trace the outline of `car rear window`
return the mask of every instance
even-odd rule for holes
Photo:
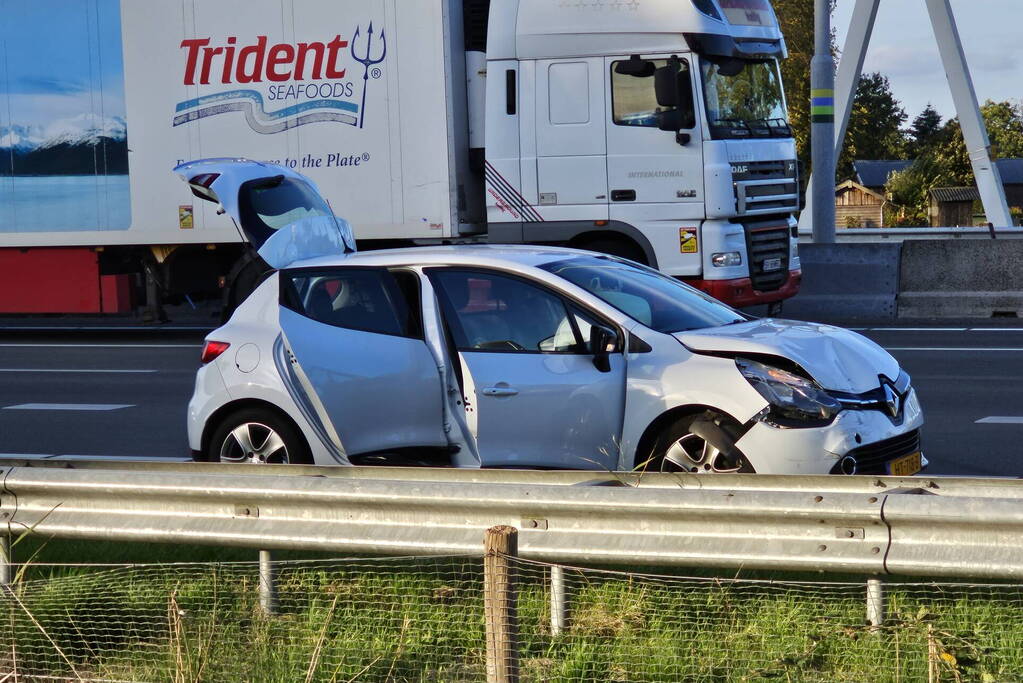
[[[422,328],[419,301],[418,277],[411,272],[364,268],[311,269],[284,270],[281,275],[281,303],[286,307],[319,322],[338,327],[389,335],[422,338]]]

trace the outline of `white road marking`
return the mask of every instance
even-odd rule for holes
[[[198,349],[202,347],[202,344],[96,344],[75,344],[67,343],[45,344],[19,343],[0,343],[0,348],[181,348]]]
[[[975,421],[976,424],[1023,424],[1023,417],[1015,416],[990,416]]]
[[[1023,352],[1023,348],[1019,347],[992,347],[988,348],[984,347],[883,347],[888,351],[904,351],[908,352],[919,351],[965,352]]]
[[[134,456],[114,455],[38,454],[0,453],[0,459],[47,460],[102,460],[136,462],[191,462],[192,458],[180,456]]]
[[[151,328],[135,326],[0,326],[0,332],[7,331],[34,331],[42,333],[49,331],[81,331],[85,332],[102,331],[132,331],[148,333],[172,333],[180,331],[209,331],[216,328],[207,326],[178,326],[162,328]]]
[[[74,403],[26,403],[17,405],[5,406],[2,410],[29,410],[84,411],[109,411],[134,407],[134,404],[96,404]]]
[[[970,332],[1023,332],[1023,327],[1016,327],[1014,328],[970,328]]]
[[[930,332],[963,332],[968,331],[968,328],[922,328],[900,327],[878,327],[876,328],[867,328],[871,331],[885,332],[894,331]]]
[[[130,374],[147,374],[156,373],[158,370],[142,369],[66,369],[44,368],[0,368],[0,373],[101,373]]]

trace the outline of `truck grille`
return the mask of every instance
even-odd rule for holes
[[[786,283],[789,273],[790,239],[790,230],[788,226],[769,225],[771,226],[746,226],[746,243],[749,260],[750,279],[753,289],[760,292],[776,291]]]
[[[751,215],[781,213],[798,210],[799,206],[798,178],[795,161],[763,161],[761,162],[732,163],[733,188],[736,201],[736,210],[738,215]]]
[[[856,473],[861,474],[883,475],[888,473],[887,468],[888,463],[900,457],[921,451],[921,439],[919,429],[913,431],[872,444],[865,445],[849,451],[848,456],[852,456],[857,464]]]

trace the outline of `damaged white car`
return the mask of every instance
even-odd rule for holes
[[[187,163],[176,169],[199,197],[219,203],[274,271],[238,308],[229,322],[208,336],[189,411],[189,442],[197,459],[230,462],[344,464],[438,464],[462,467],[787,473],[914,474],[926,465],[920,445],[921,409],[909,378],[893,357],[865,337],[836,327],[771,319],[752,319],[659,272],[622,259],[577,250],[539,247],[445,246],[356,253],[350,227],[333,214],[312,183],[290,169],[242,160],[212,160]]]

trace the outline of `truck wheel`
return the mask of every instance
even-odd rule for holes
[[[733,446],[739,425],[726,416],[709,411],[702,414],[683,416],[668,425],[655,440],[653,447],[642,462],[641,468],[649,472],[681,472],[701,474],[737,472],[742,473],[755,473],[754,469],[747,459]],[[719,434],[730,445],[728,449],[731,453],[718,448],[708,442],[700,433],[706,436],[708,427]],[[696,423],[702,423],[702,428]]]
[[[641,248],[633,242],[626,240],[604,238],[581,243],[576,247],[578,248],[628,259],[644,265],[649,265],[645,254]]]
[[[207,461],[214,462],[265,464],[312,464],[311,455],[303,437],[290,423],[272,411],[261,408],[249,408],[233,413],[225,419],[212,435],[207,450]]]

